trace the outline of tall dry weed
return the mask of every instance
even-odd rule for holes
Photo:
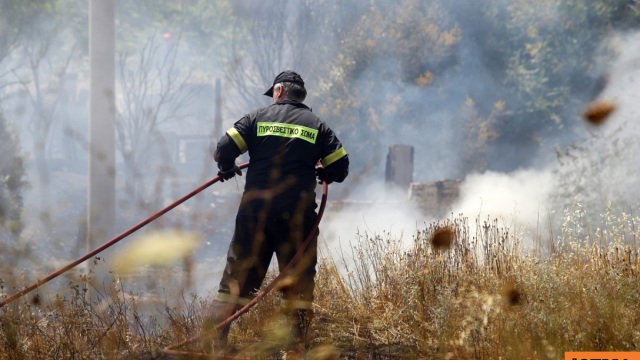
[[[406,240],[387,234],[358,234],[353,242],[344,246],[339,257],[321,256],[318,266],[309,358],[318,359],[352,358],[365,359],[562,359],[564,351],[632,351],[640,347],[640,288],[638,278],[637,219],[632,214],[605,212],[598,227],[591,228],[584,210],[578,207],[565,213],[560,233],[550,233],[544,242],[555,250],[547,252],[523,249],[521,235],[491,219],[476,220],[472,225],[467,218],[459,217],[431,224],[414,234],[408,246]],[[154,316],[140,310],[140,296],[126,292],[126,285],[114,280],[111,289],[103,294],[99,305],[88,301],[84,293],[90,282],[74,282],[53,301],[38,298],[22,299],[3,308],[0,313],[0,360],[42,358],[46,359],[79,358],[114,359],[128,358],[159,359],[167,357],[160,351],[163,347],[198,334],[210,299],[193,295],[185,298],[180,306],[157,305]],[[250,351],[254,358],[277,359],[287,339],[288,325],[280,313],[280,296],[275,290],[233,325],[230,340],[240,348]],[[444,230],[448,232],[449,246],[444,248],[433,238]],[[195,345],[187,349],[204,350]]]

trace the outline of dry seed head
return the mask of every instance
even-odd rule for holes
[[[31,304],[34,306],[39,306],[41,303],[41,299],[39,294],[36,294],[31,300]]]
[[[455,234],[454,230],[450,226],[446,226],[435,230],[430,238],[430,242],[433,248],[439,250],[446,250],[450,248],[454,238]]]
[[[280,280],[276,285],[275,289],[279,291],[285,291],[290,288],[295,284],[296,280],[293,276],[287,276]]]
[[[513,282],[509,281],[502,286],[500,293],[504,299],[508,302],[509,305],[516,305],[520,303],[521,299],[521,295]]]
[[[583,117],[584,117],[586,121],[593,125],[600,125],[604,123],[616,108],[616,104],[611,101],[604,100],[602,101],[596,101],[588,104],[583,113]]]
[[[335,360],[339,359],[340,353],[339,349],[333,345],[329,344],[323,344],[325,345],[320,345],[311,349],[307,354],[306,358],[316,360]]]

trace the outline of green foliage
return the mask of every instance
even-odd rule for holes
[[[379,142],[379,134],[388,130],[392,126],[397,129],[401,127],[407,128],[423,122],[424,118],[417,114],[404,97],[411,94],[412,90],[431,86],[445,70],[453,65],[456,45],[460,40],[460,28],[453,22],[446,9],[440,2],[427,2],[407,0],[386,8],[383,3],[371,7],[359,19],[353,28],[345,35],[341,50],[329,68],[329,72],[321,83],[321,93],[323,104],[319,112],[325,118],[333,119],[339,133],[356,134],[359,140],[352,142],[350,149],[355,152],[368,151]],[[389,123],[395,119],[402,119],[395,122]]]
[[[465,104],[465,108],[464,117],[466,120],[462,129],[460,137],[465,145],[461,157],[461,164],[465,171],[481,173],[489,167],[489,161],[487,157],[488,145],[495,140],[498,135],[495,129],[495,125],[499,118],[504,115],[505,109],[505,101],[497,101],[494,105],[494,111],[484,118],[481,114],[472,98],[468,98]]]
[[[614,54],[604,41],[617,32],[637,26],[638,13],[630,12],[626,1],[504,1],[482,2],[467,0],[457,0],[452,3],[403,1],[392,5],[375,1],[344,34],[340,49],[321,80],[322,116],[335,123],[340,133],[357,134],[357,143],[363,146],[355,150],[360,154],[370,153],[371,145],[385,147],[384,138],[391,137],[399,141],[416,141],[411,137],[405,140],[401,135],[440,129],[443,117],[453,129],[464,129],[472,121],[465,109],[466,97],[475,102],[474,116],[478,119],[493,118],[487,132],[495,135],[487,137],[477,132],[470,142],[457,142],[455,151],[431,160],[434,166],[451,167],[451,163],[461,168],[449,172],[448,176],[463,176],[471,170],[493,170],[508,171],[528,165],[544,147],[563,142],[572,137],[578,108],[602,91],[606,61]],[[486,165],[485,169],[470,168],[464,154],[472,154],[481,148]],[[499,115],[495,110],[496,104],[503,104]],[[439,142],[435,139],[429,143],[436,147]]]
[[[486,45],[503,59],[504,69],[500,76],[513,96],[508,98],[510,108],[519,109],[513,116],[504,117],[497,125],[501,134],[512,132],[522,137],[549,136],[559,131],[570,128],[575,122],[575,116],[568,115],[579,104],[590,100],[601,91],[603,71],[602,67],[603,60],[611,56],[603,42],[613,31],[626,29],[638,16],[628,10],[628,1],[578,1],[550,0],[534,2],[523,0],[505,3],[494,2],[480,13],[486,24],[493,24]]]
[[[613,32],[637,28],[637,15],[626,1],[545,0],[540,2],[455,0],[451,2],[406,0],[395,2],[383,0],[347,5],[335,0],[309,0],[302,2],[261,3],[255,6],[223,0],[210,1],[198,0],[161,2],[143,1],[116,1],[116,41],[118,54],[135,55],[150,37],[163,38],[162,44],[169,48],[179,42],[181,46],[177,59],[181,65],[193,69],[193,79],[207,81],[225,76],[225,88],[242,101],[228,101],[226,110],[235,114],[266,103],[259,93],[282,68],[297,68],[312,86],[308,102],[341,133],[352,151],[362,155],[354,164],[378,163],[383,154],[375,152],[364,158],[371,147],[385,149],[387,140],[415,142],[409,135],[440,127],[445,119],[452,128],[472,128],[463,136],[471,141],[428,161],[441,168],[458,166],[445,176],[463,176],[470,171],[484,170],[466,155],[481,152],[485,169],[508,171],[526,165],[540,149],[552,142],[571,137],[577,107],[597,94],[603,86],[603,69],[612,53],[604,42]],[[0,22],[0,57],[14,49],[18,36],[32,43],[30,53],[47,50],[41,36],[63,37],[54,48],[77,46],[80,56],[87,53],[87,3],[79,0],[42,0],[26,2],[2,0],[4,22]],[[465,101],[468,97],[475,102],[473,114],[466,111]],[[504,161],[504,144],[510,145],[512,161]],[[86,66],[79,56],[73,56],[74,69]],[[474,119],[490,119],[481,126],[473,125]],[[476,132],[481,128],[494,135],[488,137]],[[504,104],[499,114],[494,111],[497,103]],[[424,143],[437,147],[438,139]]]

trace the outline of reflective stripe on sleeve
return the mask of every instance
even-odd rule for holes
[[[325,167],[326,167],[343,157],[347,155],[347,154],[346,150],[342,147],[320,160],[324,168]]]
[[[284,309],[308,310],[312,308],[312,302],[300,300],[292,300],[284,299],[281,303],[281,307]]]
[[[215,298],[216,301],[227,303],[237,304],[243,306],[249,303],[251,299],[244,298],[229,294],[220,292],[218,292]]]
[[[248,149],[248,147],[246,143],[240,134],[235,128],[230,128],[226,133],[228,134],[238,147],[242,153],[246,152]]]

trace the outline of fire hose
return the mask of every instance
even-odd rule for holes
[[[222,179],[221,176],[216,176],[157,212],[100,246],[43,278],[36,281],[14,294],[1,301],[0,302],[0,308],[18,299],[41,286],[103,251],[132,234],[207,188]],[[319,224],[323,214],[326,203],[328,191],[328,185],[326,181],[322,183],[323,187],[322,197],[317,218],[311,230],[304,242],[285,269],[262,290],[247,304],[224,321],[216,326],[215,331],[230,323],[246,312],[261,299],[268,294],[299,260],[305,250],[317,232]],[[196,342],[207,334],[200,334],[183,341],[166,347],[162,350],[168,355],[181,356],[211,356],[211,354],[180,351],[174,349]],[[242,169],[246,168],[250,163],[244,163],[238,166]],[[225,357],[231,359],[239,359],[232,357]]]

